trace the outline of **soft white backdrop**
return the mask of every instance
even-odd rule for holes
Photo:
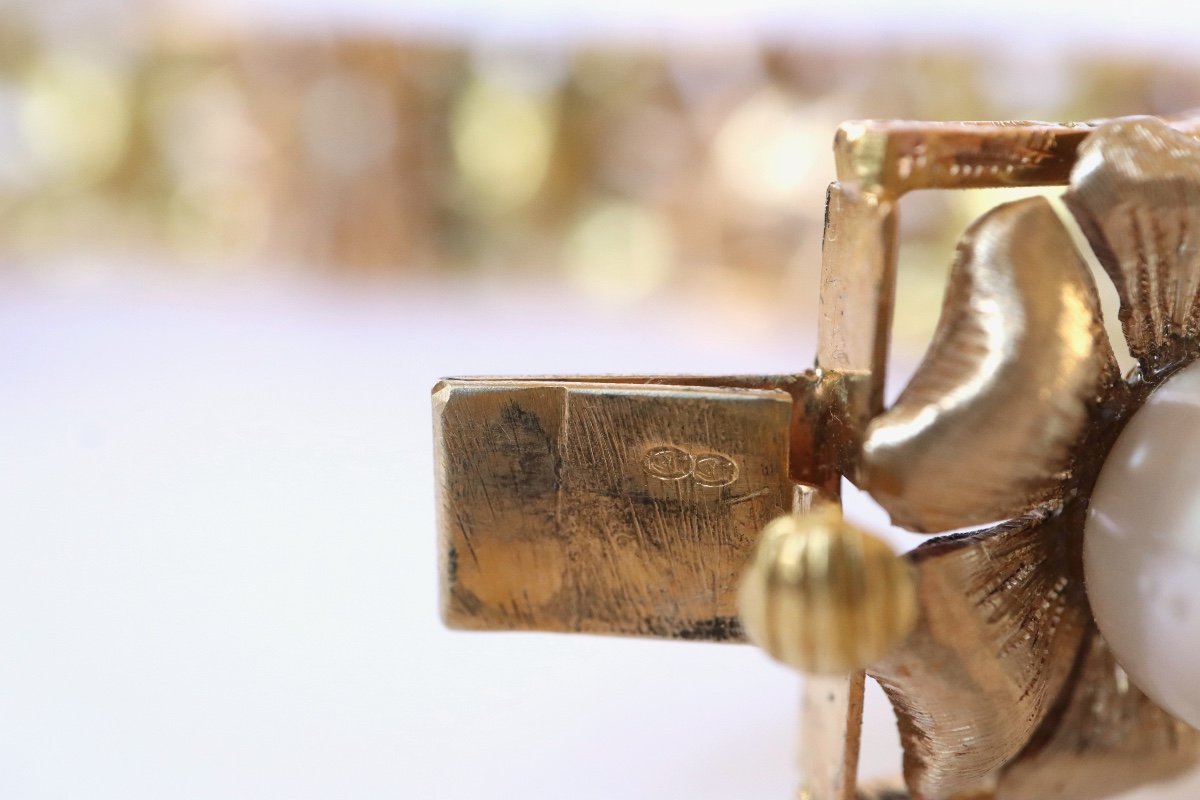
[[[797,680],[751,648],[547,635],[450,633],[437,623],[428,389],[444,373],[783,370],[808,365],[812,342],[729,305],[730,336],[715,344],[689,336],[690,322],[712,310],[711,299],[681,297],[618,310],[592,307],[568,293],[475,287],[344,289],[279,281],[202,284],[130,279],[90,287],[4,282],[0,291],[0,700],[0,798],[388,798],[450,800],[519,798],[753,800],[792,796]],[[869,712],[865,773],[882,776],[898,769],[895,735],[882,702]],[[1195,798],[1200,785],[1195,779],[1175,792],[1144,797]],[[853,514],[878,524],[878,516],[856,499]]]

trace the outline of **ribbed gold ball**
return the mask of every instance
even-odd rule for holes
[[[808,513],[780,516],[765,527],[754,554],[742,577],[739,600],[741,620],[750,639],[773,657],[801,671],[818,674],[840,674],[864,668],[886,654],[912,630],[917,614],[914,574],[908,562],[894,554],[886,543],[845,522],[838,507],[830,505]]]

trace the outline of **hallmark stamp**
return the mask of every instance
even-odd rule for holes
[[[656,446],[648,451],[643,460],[644,470],[651,476],[660,480],[669,481],[675,481],[684,479],[693,473],[695,462],[694,457],[686,451],[673,446]]]
[[[713,488],[728,486],[737,480],[739,469],[736,463],[730,457],[717,453],[707,452],[696,456],[677,446],[653,446],[645,455],[642,462],[645,472],[652,477],[664,481],[680,481],[691,476],[697,485]]]
[[[709,487],[721,487],[729,485],[736,481],[739,471],[736,462],[724,455],[715,453],[707,453],[696,457],[692,473],[695,480],[701,485]]]

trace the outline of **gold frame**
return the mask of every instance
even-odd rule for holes
[[[862,448],[869,424],[882,413],[897,269],[897,207],[901,196],[913,190],[1065,186],[1082,142],[1098,123],[986,122],[937,123],[861,121],[842,124],[835,137],[836,176],[827,193],[815,370],[790,375],[711,378],[691,376],[447,379],[433,389],[444,618],[452,628],[567,631],[734,641],[745,639],[736,616],[737,577],[763,524],[774,514],[803,511],[816,500],[837,502],[839,479],[863,480]],[[856,776],[862,715],[864,672],[807,679],[804,699],[801,796],[813,800],[852,800],[861,795]],[[1200,134],[1200,119],[1189,117],[1170,121],[1192,135]],[[719,418],[734,436],[712,441],[712,420]],[[876,797],[905,797],[886,787]]]

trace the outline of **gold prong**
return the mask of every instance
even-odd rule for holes
[[[916,619],[916,599],[912,569],[883,542],[845,521],[836,505],[818,504],[810,513],[783,515],[767,525],[742,579],[739,600],[740,617],[749,638],[775,658],[805,673],[833,675],[855,672],[882,657],[909,633]]]

